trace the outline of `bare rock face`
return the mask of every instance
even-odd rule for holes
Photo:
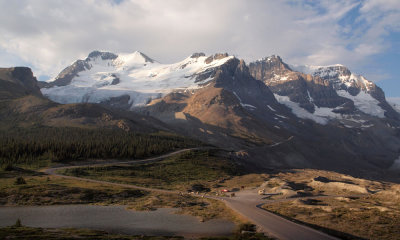
[[[215,60],[223,59],[224,58],[230,56],[226,53],[218,53],[214,55],[209,57],[206,60],[205,58],[205,63],[208,64]]]
[[[177,127],[184,134],[192,134],[208,142],[229,148],[236,147],[240,148],[245,145],[263,144],[268,144],[274,141],[279,141],[288,137],[286,131],[279,133],[272,123],[276,120],[267,105],[279,112],[282,108],[284,112],[288,110],[278,103],[271,92],[265,84],[255,79],[250,75],[249,70],[244,61],[236,58],[232,58],[220,66],[209,72],[201,73],[207,76],[206,78],[213,77],[207,86],[192,92],[178,92],[171,93],[160,99],[155,100],[144,106],[135,110],[148,115],[153,116],[167,123]],[[226,55],[214,55],[212,59],[221,57]],[[271,121],[270,125],[262,121]],[[199,78],[205,78],[200,75]]]
[[[37,80],[34,76],[30,68],[24,67],[16,67],[12,68],[0,68],[0,88],[1,98],[6,98],[19,97],[29,95],[34,95],[42,97],[38,84]]]
[[[94,52],[92,52],[88,55],[88,59],[93,58],[101,57],[101,59],[106,60],[112,60],[117,58],[118,56],[116,54],[108,52],[92,51]]]
[[[191,58],[198,58],[206,55],[203,53],[193,53],[191,56]]]
[[[284,63],[279,56],[272,56],[249,64],[250,72],[254,78],[262,81],[275,93],[282,96],[288,96],[291,101],[299,104],[299,106],[305,109],[310,113],[314,113],[316,107],[323,107],[334,108],[350,102],[350,100],[339,96],[336,92],[329,80],[316,76],[312,76],[308,74],[292,71],[288,65]]]
[[[354,96],[358,95],[362,91],[366,92],[372,95],[376,99],[380,101],[385,101],[385,97],[383,91],[377,86],[373,82],[369,81],[360,75],[356,75],[351,73],[349,69],[342,65],[333,65],[335,66],[319,67],[313,72],[313,76],[320,77],[321,79],[329,81],[332,85],[333,89],[337,91],[343,90]]]
[[[77,76],[79,72],[83,71],[86,69],[90,69],[91,67],[87,60],[77,60],[76,62],[61,71],[54,81],[49,83],[47,83],[42,87],[48,88],[56,86],[65,86],[71,83],[72,79]]]
[[[377,100],[378,106],[387,118],[400,119],[398,114],[393,109],[386,101],[384,93],[381,89],[372,82],[367,80],[362,76],[351,73],[349,69],[342,65],[335,65],[323,67],[313,67],[310,74],[294,71],[277,56],[272,56],[249,64],[250,73],[255,78],[262,81],[276,94],[289,97],[290,101],[298,103],[300,107],[313,114],[316,107],[321,108],[331,108],[333,112],[345,114],[354,114],[358,112],[354,102],[358,100],[357,104],[362,105],[364,100],[360,96],[362,92]],[[379,115],[383,118],[383,113]]]
[[[263,84],[252,77],[247,66],[244,61],[233,58],[225,64],[220,67],[215,76],[215,87],[220,87],[231,91],[235,93],[240,99],[243,103],[256,106],[259,105],[264,104],[265,106],[269,104],[272,105],[278,104],[270,89]]]
[[[387,106],[383,90],[360,76],[352,74],[346,67],[339,65],[313,68],[313,72],[303,73],[285,63],[276,55],[248,64],[227,54],[216,54],[206,58],[203,53],[195,53],[182,64],[174,66],[171,71],[188,70],[191,63],[212,63],[200,71],[179,75],[179,81],[190,80],[197,84],[189,87],[174,87],[156,97],[149,97],[140,105],[132,105],[135,96],[123,94],[98,103],[105,106],[129,114],[121,110],[132,110],[137,118],[156,118],[178,133],[236,152],[245,152],[247,157],[241,158],[242,163],[252,165],[255,169],[294,167],[302,168],[307,167],[335,170],[348,170],[356,166],[360,169],[382,169],[390,167],[393,159],[398,158],[400,142],[400,122],[396,120],[397,112],[391,115],[391,107]],[[86,60],[81,60],[63,71],[56,80],[57,84],[68,83],[80,70],[91,68],[89,58],[112,60],[115,55],[93,51]],[[112,124],[124,130],[134,129],[135,125],[116,122],[121,118],[103,116],[100,111],[94,111],[103,124]],[[124,84],[124,76],[119,81],[119,74],[107,74],[107,83],[120,86]],[[151,92],[153,81],[146,81]],[[146,66],[146,61],[140,61],[140,66]],[[84,108],[77,116],[87,112]],[[322,115],[326,121],[320,121]]]
[[[109,107],[116,109],[125,110],[130,108],[131,104],[129,103],[130,99],[130,96],[128,95],[122,95],[118,97],[113,97],[105,101],[104,101],[100,103],[106,106]]]
[[[348,93],[353,96],[357,96],[360,92],[364,92],[370,95],[379,102],[380,107],[385,110],[385,116],[391,118],[400,119],[398,115],[391,106],[387,102],[383,90],[374,83],[366,79],[362,76],[351,73],[349,69],[344,66],[340,65],[333,65],[335,66],[321,67],[314,71],[313,76],[317,76],[323,79],[327,80],[332,83],[332,86],[335,91],[344,91]]]
[[[38,86],[36,77],[33,76],[33,73],[31,69],[26,67],[16,67],[12,69],[11,74],[11,75],[16,82],[18,82],[24,87],[31,93],[33,94],[37,94],[41,95],[40,91]]]
[[[111,85],[116,85],[120,83],[120,78],[115,74],[111,74],[111,77],[113,77],[113,79],[111,83]]]
[[[271,79],[278,75],[278,76],[283,75],[292,71],[288,65],[284,63],[280,57],[278,56],[273,55],[273,56],[265,58],[249,64],[249,70],[252,76],[257,79],[265,81],[266,80]]]

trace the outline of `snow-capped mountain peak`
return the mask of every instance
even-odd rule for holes
[[[139,52],[140,51],[136,51],[132,53],[126,53],[118,54],[118,57],[114,60],[116,63],[117,64],[128,66],[139,64],[154,63],[155,61],[143,53]]]
[[[375,84],[371,81],[367,80],[364,76],[360,75],[354,74],[345,66],[341,64],[336,64],[332,65],[323,66],[303,65],[289,65],[293,70],[304,73],[319,77],[332,83],[336,90],[345,90],[349,88],[357,88],[362,90],[366,92],[370,92],[374,88]]]
[[[111,60],[116,59],[118,56],[115,54],[110,52],[106,52],[100,51],[95,50],[88,55],[87,59],[94,59]]]
[[[400,113],[400,98],[389,98],[388,101],[389,103],[393,108],[395,110],[399,113]]]
[[[289,64],[290,67],[295,71],[301,72],[306,74],[310,74],[312,75],[317,71],[320,69],[337,69],[335,70],[343,69],[343,70],[347,69],[344,65],[340,64],[326,65],[325,66],[321,65],[303,65],[293,64]]]
[[[322,121],[315,121],[321,123],[326,123],[331,119],[339,119],[348,118],[352,115],[365,114],[380,118],[387,116],[396,116],[392,108],[386,101],[383,91],[373,83],[361,75],[354,74],[348,68],[341,64],[325,66],[299,65],[287,65],[279,58],[272,56],[250,64],[250,70],[255,78],[261,80],[270,87],[278,101],[292,109],[295,114],[302,118],[307,118],[315,120],[317,116]],[[301,112],[305,112],[302,114],[296,114]]]
[[[157,98],[178,89],[194,89],[199,88],[212,78],[210,70],[222,65],[234,57],[227,54],[217,54],[207,57],[203,54],[194,54],[180,62],[172,64],[162,64],[154,60],[142,53],[137,51],[129,54],[115,54],[107,52],[94,51],[84,60],[79,60],[62,71],[53,83],[42,89],[42,93],[54,101],[61,103],[92,102],[99,103],[123,96],[128,96],[129,102],[128,104],[132,107],[145,104],[151,99]]]

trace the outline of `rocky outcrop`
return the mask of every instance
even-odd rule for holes
[[[285,64],[279,56],[271,56],[249,64],[250,72],[254,78],[263,81],[276,95],[289,97],[290,101],[296,103],[302,108],[310,113],[314,113],[316,108],[328,108],[324,111],[349,115],[350,114],[362,114],[366,113],[381,117],[386,117],[396,119],[400,119],[398,114],[386,101],[383,91],[371,81],[366,80],[363,76],[352,74],[349,69],[342,65],[335,65],[323,67],[304,66],[300,70],[307,70],[308,74],[292,70],[292,68]],[[373,99],[378,100],[375,104]],[[362,91],[366,95],[360,94]]]
[[[203,53],[194,53],[189,57],[194,58],[198,58],[206,55]]]
[[[285,63],[277,56],[268,57],[248,65],[243,61],[227,54],[217,54],[207,57],[201,53],[195,53],[181,62],[167,65],[161,68],[159,63],[152,65],[136,54],[118,59],[115,66],[110,67],[110,71],[97,73],[95,66],[86,76],[97,76],[87,85],[92,87],[99,83],[107,82],[108,86],[102,85],[98,89],[118,92],[97,102],[110,108],[124,110],[128,109],[147,117],[154,117],[166,124],[179,133],[234,152],[246,152],[246,156],[240,159],[241,163],[251,165],[254,169],[300,167],[319,168],[352,172],[356,168],[364,170],[384,169],[391,166],[393,159],[398,158],[400,142],[400,122],[394,117],[389,117],[390,108],[385,106],[386,101],[383,91],[374,84],[357,75],[352,74],[346,67],[340,65],[313,68],[312,72],[301,72]],[[137,91],[144,86],[146,95],[127,94],[128,90]],[[105,61],[97,61],[100,67],[108,66],[107,55]],[[141,67],[145,70],[140,75],[135,75]],[[91,56],[102,59],[98,53]],[[129,62],[124,66],[119,60]],[[128,86],[126,82],[138,84]],[[77,82],[86,80],[80,77]],[[118,84],[117,88],[108,85]],[[135,106],[135,101],[142,104]],[[119,75],[123,79],[119,83]],[[124,125],[117,126],[124,129]]]
[[[209,57],[206,60],[205,58],[205,63],[208,64],[215,60],[217,60],[225,58],[229,56],[227,53],[218,53],[214,55]]]
[[[229,148],[257,144],[269,144],[275,141],[280,141],[288,137],[288,135],[285,130],[278,131],[274,126],[275,121],[275,116],[271,109],[275,111],[280,111],[284,114],[290,114],[287,109],[278,103],[271,92],[266,85],[252,77],[247,66],[244,61],[236,58],[231,58],[222,65],[213,69],[209,72],[204,72],[197,77],[204,78],[203,73],[208,79],[211,75],[212,79],[205,87],[192,92],[177,92],[171,93],[160,99],[154,100],[144,107],[133,109],[136,111],[156,117],[174,126],[185,134],[194,134],[203,140]],[[226,55],[216,56],[218,58]],[[197,132],[198,128],[201,132]]]
[[[85,60],[77,60],[71,65],[62,70],[55,79],[54,81],[50,82],[41,82],[40,85],[41,88],[50,88],[56,86],[65,86],[70,84],[73,79],[79,75],[79,73],[88,70],[92,68],[91,62],[96,59],[108,60],[111,61],[117,59],[118,55],[110,52],[92,51]],[[112,80],[111,85],[115,85],[119,83],[120,79],[114,74],[110,75],[115,79]],[[152,59],[142,53],[139,54],[144,58],[146,62],[154,62]]]
[[[88,55],[88,59],[98,58],[99,57],[103,60],[112,60],[117,58],[119,56],[113,53],[107,52],[94,51],[92,52]]]
[[[280,57],[278,56],[272,55],[271,57],[267,57],[251,63],[249,65],[249,70],[252,76],[257,79],[260,80],[264,81],[272,79],[278,76],[282,76],[288,73],[292,72],[292,71],[288,65],[284,63]]]
[[[333,65],[335,66],[319,67],[313,72],[313,76],[319,77],[332,83],[332,86],[335,91],[341,91],[348,92],[352,96],[356,96],[362,91],[368,94],[378,101],[381,108],[385,110],[385,116],[391,118],[400,119],[397,113],[387,102],[383,90],[374,83],[366,79],[362,76],[351,73],[349,69],[342,65]]]
[[[249,64],[250,72],[254,78],[262,81],[275,93],[282,96],[288,96],[291,101],[299,104],[299,106],[305,109],[310,113],[314,113],[316,107],[320,107],[335,108],[345,104],[350,105],[351,100],[339,96],[336,92],[329,80],[316,76],[312,76],[308,74],[292,71],[288,65],[284,63],[279,56],[272,56]]]
[[[34,76],[30,68],[24,67],[15,67],[13,68],[0,68],[0,93],[2,99],[13,98],[29,95],[34,95],[42,97],[38,84],[37,80]]]
[[[130,101],[130,96],[128,95],[124,95],[117,97],[113,97],[100,103],[104,105],[115,109],[125,110],[130,109],[131,105],[129,101]]]
[[[88,62],[88,60],[77,60],[76,62],[61,71],[58,76],[57,76],[53,82],[49,82],[42,87],[48,88],[56,86],[64,86],[69,85],[74,77],[78,76],[78,72],[84,71],[91,68],[91,66]]]

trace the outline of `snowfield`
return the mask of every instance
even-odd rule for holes
[[[339,96],[350,99],[354,102],[355,107],[364,113],[375,117],[384,118],[385,111],[379,105],[379,101],[371,96],[370,92],[374,84],[374,83],[366,79],[362,76],[351,73],[344,65],[338,64],[333,65],[323,66],[301,65],[290,65],[291,68],[296,71],[301,72],[326,79],[332,82],[333,87]],[[335,118],[339,119],[344,117],[340,114],[332,113],[333,109],[316,107],[316,111],[310,117],[310,113],[305,110],[301,110],[299,106],[288,99],[285,99],[279,96],[278,101],[290,107],[298,117],[311,119],[318,123],[322,124],[326,123],[326,119]],[[360,89],[360,92],[354,96],[349,93],[346,88],[356,87]]]
[[[61,103],[69,103],[86,102],[97,103],[108,100],[111,98],[126,95],[130,97],[130,103],[132,107],[146,104],[151,99],[158,98],[175,90],[184,89],[197,89],[212,79],[206,79],[196,82],[196,77],[210,69],[220,66],[233,57],[232,55],[221,59],[215,59],[209,63],[205,63],[207,56],[202,56],[195,58],[189,57],[180,62],[173,64],[163,64],[153,61],[149,61],[141,52],[136,52],[129,54],[121,54],[114,60],[109,59],[105,60],[100,57],[90,58],[89,63],[91,68],[80,72],[73,79],[69,85],[49,88],[41,88],[42,93],[53,101]],[[112,84],[114,79],[118,79],[120,83]]]
[[[354,102],[354,105],[361,111],[367,114],[381,118],[382,118],[386,117],[384,115],[385,111],[378,105],[379,101],[374,98],[369,94],[363,91],[361,91],[355,96],[353,96],[346,91],[344,90],[340,90],[336,93],[340,96],[350,99]]]
[[[98,103],[122,96],[129,96],[129,105],[131,109],[137,106],[145,105],[153,99],[158,99],[174,91],[186,91],[198,89],[209,85],[208,83],[213,79],[212,70],[217,67],[222,65],[235,57],[226,55],[215,56],[210,58],[201,54],[195,54],[178,63],[170,64],[162,64],[151,59],[137,51],[133,53],[115,55],[111,53],[92,52],[85,61],[85,70],[78,72],[69,85],[41,89],[42,93],[53,101],[60,103],[83,103],[87,102]],[[385,111],[379,106],[380,102],[371,96],[370,92],[375,85],[360,75],[353,74],[343,65],[337,64],[328,66],[307,66],[291,65],[292,69],[326,79],[332,82],[332,86],[339,96],[349,99],[354,102],[355,107],[364,113],[375,117],[384,118]],[[315,106],[315,112],[311,113],[299,106],[299,104],[290,100],[289,97],[274,94],[277,100],[291,109],[298,118],[310,119],[320,124],[327,124],[330,119],[339,119],[364,124],[351,115],[345,115],[333,112],[337,108],[328,108]],[[256,110],[255,106],[243,102],[237,94],[233,92],[239,100],[241,106],[249,110]],[[288,81],[288,76],[274,75],[274,81]],[[361,91],[354,96],[348,92],[350,88],[357,88]],[[391,104],[400,113],[400,102]],[[101,54],[108,54],[113,57],[103,58]],[[268,105],[268,110],[275,112],[275,109]],[[314,102],[309,92],[308,94],[310,101]],[[283,119],[284,116],[276,115]],[[266,61],[272,61],[268,57]]]
[[[393,107],[393,109],[400,113],[400,98],[388,98],[387,100],[389,104]]]
[[[275,98],[277,99],[279,103],[283,104],[290,108],[295,115],[300,118],[313,120],[317,123],[324,125],[328,123],[329,119],[334,118],[341,118],[340,114],[339,114],[332,112],[335,109],[327,108],[320,108],[316,106],[315,107],[315,112],[311,113],[299,106],[299,104],[290,100],[289,97],[285,96],[281,96],[277,94],[274,94]]]

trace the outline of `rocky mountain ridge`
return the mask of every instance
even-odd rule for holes
[[[14,67],[12,68],[0,68],[0,130],[11,128],[27,128],[31,127],[35,128],[39,126],[54,127],[96,128],[122,129],[126,131],[144,132],[145,133],[162,130],[169,131],[168,127],[161,122],[150,117],[138,115],[133,112],[123,112],[113,109],[108,109],[96,104],[59,104],[52,101],[43,96],[39,88],[40,82],[38,82],[31,69],[27,67]]]
[[[379,87],[361,77],[350,73],[347,68],[340,66],[313,69],[312,74],[299,72],[276,56],[266,58],[247,65],[245,62],[227,54],[218,54],[207,56],[201,53],[194,54],[180,62],[173,64],[161,64],[138,52],[126,55],[96,52],[84,60],[89,65],[81,71],[64,70],[57,79],[74,75],[69,84],[56,86],[48,85],[41,90],[46,97],[61,103],[76,102],[80,103],[94,102],[112,109],[128,110],[137,114],[157,119],[174,131],[229,150],[243,164],[253,169],[280,168],[294,167],[301,168],[307,167],[343,171],[370,172],[389,169],[393,162],[400,154],[400,124],[398,114],[386,101]]]
[[[37,80],[34,76],[30,68],[24,67],[14,67],[12,68],[5,68],[0,71],[0,99],[10,99],[32,94],[37,96],[41,94],[39,86]]]
[[[282,61],[280,57],[272,56],[249,64],[249,68],[253,77],[264,82],[272,90],[279,101],[292,109],[298,117],[311,119],[322,124],[326,123],[332,119],[341,119],[348,122],[348,119],[367,118],[371,116],[381,118],[399,119],[399,116],[387,102],[382,90],[372,82],[367,80],[361,75],[352,74],[349,69],[341,65],[325,66],[294,66],[290,67]]]
[[[203,54],[194,54],[180,62],[173,64],[161,64],[153,60],[142,53],[136,52],[129,54],[122,54],[116,55],[112,53],[94,51],[84,60],[79,60],[70,66],[66,68],[56,77],[54,81],[43,84],[42,93],[54,101],[61,103],[91,102],[93,103],[108,102],[113,105],[115,101],[125,101],[122,103],[131,109],[137,106],[143,105],[154,99],[178,89],[188,90],[199,88],[207,83],[213,73],[213,69],[223,64],[232,57],[225,54],[217,54],[208,58]]]

